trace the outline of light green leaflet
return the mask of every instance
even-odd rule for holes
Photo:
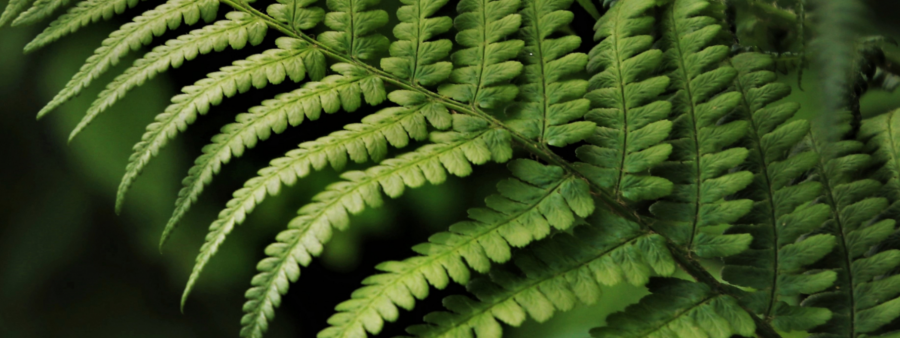
[[[50,23],[48,27],[24,47],[25,52],[29,52],[34,51],[71,33],[73,33],[83,27],[93,22],[98,22],[101,18],[107,20],[116,14],[121,14],[128,8],[132,8],[138,4],[140,0],[87,0],[79,2],[76,6],[69,9],[66,13]]]
[[[317,39],[324,45],[351,57],[365,60],[375,58],[387,48],[389,41],[384,35],[373,33],[388,22],[388,15],[386,11],[372,8],[378,4],[380,0],[328,0],[327,5],[331,11],[326,14],[324,22],[331,30],[318,35]]]
[[[316,0],[280,0],[275,4],[269,5],[266,12],[275,19],[283,23],[287,24],[296,31],[311,29],[324,19],[324,9],[317,7],[310,7],[309,5],[316,2]]]
[[[429,242],[412,247],[420,255],[399,262],[391,261],[376,266],[383,273],[366,278],[363,282],[365,286],[354,292],[351,299],[341,303],[335,309],[339,311],[328,320],[332,326],[319,333],[318,338],[365,337],[367,331],[374,335],[380,332],[384,321],[395,321],[398,316],[398,306],[408,310],[413,308],[416,299],[424,299],[429,293],[428,283],[442,290],[451,280],[465,285],[470,279],[469,267],[483,274],[491,268],[492,262],[503,263],[511,258],[511,247],[523,247],[550,234],[552,229],[569,230],[576,222],[576,217],[587,217],[593,212],[594,206],[585,181],[566,175],[560,167],[547,166],[528,160],[517,160],[508,165],[514,177],[497,185],[501,193],[487,198],[487,208],[470,209],[469,214],[471,219],[452,225],[449,230],[430,237]]]
[[[4,10],[0,16],[0,27],[4,26],[11,21],[31,4],[31,0],[10,0]]]
[[[181,93],[172,98],[172,102],[148,127],[140,142],[135,145],[117,194],[117,210],[121,209],[125,194],[139,174],[148,163],[168,141],[196,120],[197,116],[207,113],[213,105],[218,105],[225,98],[246,92],[252,88],[262,88],[270,83],[277,84],[288,78],[297,83],[306,77],[305,55],[313,52],[307,43],[299,40],[284,37],[276,40],[277,48],[235,62],[230,66],[223,67],[220,71],[211,73],[204,79],[198,81],[193,85],[184,87]]]
[[[115,79],[100,93],[98,98],[92,103],[85,116],[70,134],[70,140],[83,130],[96,117],[125,96],[127,92],[151,78],[167,70],[170,65],[175,68],[179,67],[186,61],[192,60],[200,54],[207,54],[213,51],[219,52],[230,46],[234,49],[243,49],[247,44],[256,45],[261,43],[267,31],[267,27],[263,21],[245,13],[239,12],[231,12],[226,15],[227,20],[222,20],[169,41],[164,45],[155,48],[140,59],[136,60],[133,66]]]
[[[38,114],[38,119],[79,93],[94,80],[116,63],[130,51],[149,43],[153,37],[161,35],[168,30],[176,29],[181,23],[183,19],[186,24],[191,25],[202,19],[207,22],[214,20],[219,4],[217,0],[169,0],[169,1],[137,17],[131,22],[125,24],[117,31],[112,33],[86,62],[79,71],[67,84]]]
[[[386,161],[363,172],[346,172],[342,176],[345,181],[332,184],[311,203],[300,209],[299,216],[291,221],[288,228],[276,237],[277,241],[265,250],[269,258],[262,260],[257,267],[260,272],[250,283],[254,286],[245,293],[248,299],[244,307],[246,313],[242,320],[242,337],[260,337],[265,331],[274,314],[272,309],[280,304],[282,294],[287,292],[289,282],[299,279],[300,265],[308,265],[314,255],[321,253],[322,245],[330,238],[332,229],[345,229],[349,224],[349,215],[361,212],[367,206],[376,207],[382,204],[381,191],[391,197],[396,197],[403,193],[406,186],[416,187],[428,182],[435,184],[442,183],[446,178],[446,172],[459,176],[468,176],[472,169],[470,163],[480,164],[492,159],[496,161],[507,161],[511,155],[507,137],[502,130],[486,129],[486,125],[463,118],[459,118],[454,124],[456,131],[432,135],[433,142],[414,151]],[[209,257],[206,255],[224,240],[224,235],[212,236],[201,250],[197,266],[200,270]],[[191,287],[199,270],[195,269],[186,291]]]
[[[187,176],[182,182],[184,186],[178,195],[175,209],[163,232],[159,246],[162,246],[176,225],[210,182],[224,164],[230,161],[232,157],[240,157],[246,149],[253,148],[258,142],[268,139],[272,132],[277,134],[283,132],[289,126],[297,126],[306,119],[317,120],[323,111],[330,114],[343,110],[351,113],[362,105],[361,95],[370,106],[380,104],[385,98],[383,86],[380,78],[373,76],[363,69],[347,64],[336,64],[331,68],[342,75],[333,75],[317,82],[308,82],[301,88],[292,92],[278,95],[275,99],[264,101],[262,106],[251,108],[249,113],[237,115],[237,121],[222,128],[221,133],[212,138],[212,143],[203,148],[203,155],[196,159]]]

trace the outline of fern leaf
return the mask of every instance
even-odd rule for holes
[[[181,66],[186,60],[191,60],[200,54],[206,54],[214,51],[221,51],[230,45],[233,49],[242,49],[248,42],[253,46],[261,43],[266,34],[267,26],[263,20],[242,12],[230,12],[226,16],[229,20],[222,20],[169,41],[164,45],[155,48],[114,80],[100,93],[98,98],[91,104],[85,116],[74,129],[70,135],[70,139],[78,134],[100,114],[124,97],[127,92],[168,69],[170,65],[177,68]]]
[[[279,0],[277,4],[272,4],[267,7],[267,12],[270,16],[279,21],[288,25],[296,31],[306,30],[315,27],[324,17],[324,10],[318,7],[310,7],[308,6],[318,0]]]
[[[466,287],[477,297],[478,301],[463,296],[452,296],[444,299],[444,304],[451,312],[438,312],[427,315],[424,320],[430,324],[410,327],[407,331],[418,337],[467,337],[494,338],[503,335],[499,321],[517,327],[529,316],[540,322],[546,321],[557,311],[563,312],[572,309],[578,302],[590,304],[599,300],[601,290],[598,284],[613,285],[625,281],[637,285],[645,285],[652,274],[669,275],[675,273],[675,264],[661,235],[644,233],[637,224],[599,210],[589,220],[589,225],[574,228],[574,235],[560,234],[534,244],[528,250],[516,253],[514,261],[521,273],[509,267],[495,269],[490,273],[491,280],[474,280]]]
[[[0,16],[0,27],[4,26],[29,6],[32,2],[32,0],[10,0],[4,10]]]
[[[252,286],[246,293],[248,300],[244,306],[245,315],[242,320],[244,327],[241,333],[243,337],[261,337],[274,315],[274,309],[281,302],[281,295],[287,292],[288,285],[299,277],[299,265],[307,266],[312,256],[321,253],[323,243],[330,239],[332,227],[341,230],[348,226],[349,215],[361,212],[367,205],[376,207],[382,204],[381,191],[393,198],[402,194],[405,186],[416,187],[428,182],[438,184],[446,180],[446,172],[459,176],[467,176],[472,169],[469,163],[481,164],[492,158],[499,161],[507,161],[512,154],[508,144],[492,144],[499,140],[509,140],[508,134],[499,129],[485,129],[485,124],[468,122],[454,123],[454,128],[464,128],[458,132],[435,134],[431,139],[437,144],[430,144],[362,172],[346,172],[341,176],[348,181],[331,184],[327,190],[313,198],[314,202],[300,209],[299,216],[290,222],[288,229],[277,236],[277,242],[266,248],[266,254],[271,256],[261,261],[257,267],[260,272],[251,282]],[[208,258],[205,254],[221,237],[210,236],[210,246],[205,245],[196,265],[201,268]],[[476,126],[483,129],[479,130],[469,129]],[[196,280],[193,273],[191,281]]]
[[[160,244],[161,247],[177,223],[202,192],[205,185],[210,183],[223,164],[229,162],[232,157],[240,157],[246,149],[254,147],[258,141],[266,140],[272,132],[282,133],[289,126],[297,126],[306,118],[317,121],[323,110],[329,114],[334,113],[341,109],[351,113],[361,106],[360,94],[371,105],[378,105],[385,99],[384,86],[380,78],[371,75],[361,68],[347,64],[336,64],[332,68],[341,74],[327,77],[320,82],[309,82],[301,88],[289,93],[279,95],[271,100],[264,101],[262,106],[251,108],[248,113],[237,115],[237,121],[222,128],[220,133],[212,138],[213,142],[203,148],[203,155],[196,159],[195,163],[183,181],[184,186],[179,193],[175,209],[163,232]]]
[[[873,177],[884,183],[883,195],[892,203],[900,201],[900,110],[895,110],[884,114],[864,120],[861,125],[859,139],[867,140],[867,148],[872,155],[874,163],[880,164]]]
[[[419,108],[388,108],[366,117],[358,124],[345,125],[346,130],[338,131],[314,141],[302,143],[299,148],[288,152],[287,156],[271,161],[270,166],[259,171],[257,176],[247,181],[242,188],[235,192],[224,210],[219,213],[219,217],[210,227],[211,231],[224,238],[236,225],[241,224],[250,212],[269,195],[275,195],[280,191],[282,184],[292,186],[297,180],[310,174],[310,169],[321,170],[330,165],[336,169],[341,169],[346,165],[348,157],[355,162],[361,163],[370,158],[377,162],[386,156],[388,143],[397,148],[407,146],[409,139],[424,140],[427,136],[424,111],[444,109],[444,114],[450,115],[444,107],[433,107],[438,103],[424,103]]]
[[[592,134],[596,125],[587,121],[571,122],[583,117],[589,107],[589,101],[582,98],[588,87],[587,81],[579,79],[568,79],[582,71],[587,63],[587,55],[580,53],[571,53],[581,44],[581,39],[575,35],[568,34],[558,38],[548,38],[564,29],[574,19],[574,14],[566,10],[571,4],[572,0],[555,0],[551,1],[525,0],[520,14],[523,22],[520,35],[525,44],[524,50],[519,54],[519,58],[525,65],[519,90],[516,107],[512,113],[520,119],[513,125],[520,133],[544,143],[559,147],[578,142]]]
[[[578,148],[576,154],[584,163],[579,163],[579,171],[599,186],[609,189],[615,197],[630,201],[650,200],[669,195],[672,190],[672,182],[649,174],[649,170],[665,161],[672,152],[672,144],[659,144],[668,137],[673,123],[665,119],[671,111],[671,102],[657,99],[671,84],[667,76],[654,76],[654,70],[660,67],[663,60],[663,52],[652,48],[653,39],[651,35],[655,19],[647,14],[657,5],[655,0],[626,1],[610,9],[596,25],[596,39],[604,39],[591,51],[588,72],[595,73],[590,81],[589,92],[586,96],[595,108],[586,115],[587,120],[596,122],[598,126],[587,141],[591,144]]]
[[[521,73],[523,65],[516,61],[506,61],[515,57],[524,46],[524,41],[506,38],[511,34],[517,32],[521,24],[521,16],[515,12],[520,6],[520,0],[462,0],[458,3],[457,10],[460,14],[456,18],[454,24],[458,31],[456,40],[464,49],[454,52],[451,56],[453,63],[459,67],[453,70],[450,80],[454,84],[445,84],[439,87],[439,93],[459,101],[470,103],[479,108],[500,108],[514,99],[518,92],[517,87],[507,82]]]
[[[305,78],[304,54],[311,52],[309,46],[304,41],[283,37],[276,40],[277,48],[234,62],[232,66],[223,67],[220,71],[209,74],[206,78],[182,89],[183,94],[176,95],[164,112],[156,116],[155,122],[149,125],[140,142],[135,145],[117,194],[117,211],[121,208],[125,193],[141,171],[166,143],[195,120],[198,114],[205,114],[214,105],[221,103],[224,97],[230,97],[248,91],[251,87],[262,88],[269,83],[278,84],[289,76],[295,83]]]
[[[433,102],[418,109],[402,108],[392,108],[384,109],[363,119],[362,123],[346,125],[346,130],[338,131],[314,141],[302,143],[299,148],[288,152],[287,156],[271,161],[270,166],[259,171],[257,176],[247,181],[242,188],[234,193],[226,208],[219,213],[219,217],[210,227],[211,237],[225,238],[235,226],[241,224],[249,213],[268,196],[278,194],[283,185],[292,185],[300,178],[308,176],[312,170],[320,170],[330,165],[338,170],[346,165],[348,156],[355,162],[361,163],[370,158],[374,161],[379,161],[386,156],[388,144],[400,148],[408,144],[409,139],[422,140],[428,137],[423,115],[419,113]],[[221,240],[214,248],[221,245]],[[215,252],[207,254],[211,257]]]
[[[891,219],[881,219],[880,215],[888,206],[888,198],[876,197],[882,185],[874,179],[857,179],[858,173],[863,171],[873,163],[870,155],[858,153],[865,147],[861,142],[853,140],[830,142],[832,135],[846,135],[853,128],[847,122],[854,118],[848,113],[843,113],[839,129],[815,125],[809,135],[809,145],[820,154],[820,159],[815,171],[816,176],[824,187],[824,199],[831,208],[832,216],[825,224],[822,231],[837,237],[837,244],[834,250],[822,260],[824,267],[833,269],[838,274],[833,288],[810,296],[801,304],[810,307],[822,307],[830,309],[834,315],[826,324],[809,331],[815,337],[878,337],[877,330],[900,316],[900,278],[889,274],[900,266],[900,250],[893,249],[880,251],[869,250],[895,231],[895,221]]]
[[[366,337],[366,331],[376,336],[380,332],[384,321],[396,321],[399,306],[409,310],[413,308],[416,298],[424,299],[428,294],[427,282],[439,289],[445,288],[450,279],[465,285],[469,279],[468,266],[482,273],[489,271],[492,262],[503,263],[510,259],[512,247],[521,247],[550,235],[551,227],[567,231],[575,222],[575,216],[587,218],[593,211],[594,205],[586,182],[566,174],[560,167],[546,166],[530,160],[516,160],[508,166],[515,177],[498,184],[500,194],[487,198],[488,208],[471,209],[469,213],[471,220],[458,223],[450,227],[450,231],[432,235],[427,242],[412,248],[421,255],[400,262],[392,261],[380,264],[376,268],[384,272],[364,279],[364,286],[352,294],[352,299],[339,304],[336,308],[339,312],[328,320],[332,326],[319,333],[318,338]]]
[[[70,0],[35,0],[31,7],[27,10],[23,12],[12,22],[12,26],[17,26],[27,24],[31,24],[44,19],[52,15],[54,11],[61,7],[67,6]]]
[[[745,120],[719,124],[719,120],[735,109],[740,102],[741,93],[727,91],[737,74],[736,70],[721,63],[728,57],[729,48],[715,43],[722,32],[718,17],[720,8],[705,0],[676,0],[664,9],[662,42],[665,47],[667,62],[673,69],[669,77],[676,93],[672,99],[674,114],[672,137],[673,152],[669,161],[657,166],[661,175],[674,183],[673,192],[669,197],[652,205],[650,210],[657,217],[668,222],[656,227],[678,244],[683,245],[701,257],[721,257],[735,254],[747,248],[752,238],[746,234],[718,235],[705,230],[709,227],[732,223],[750,211],[753,203],[750,199],[727,200],[723,199],[752,183],[753,176],[749,171],[726,172],[744,161],[748,154],[747,149],[737,147],[725,149],[738,141],[745,135],[748,125]]]
[[[406,5],[397,10],[397,16],[401,22],[394,28],[394,34],[398,41],[393,42],[390,47],[390,57],[381,59],[381,67],[390,73],[404,79],[408,79],[411,83],[426,86],[438,84],[448,78],[453,67],[452,63],[445,61],[438,61],[446,58],[453,46],[449,40],[441,39],[434,41],[429,41],[432,37],[449,31],[452,26],[452,20],[447,16],[431,17],[446,4],[448,0],[401,0]]]
[[[733,284],[756,290],[740,301],[761,317],[771,320],[776,329],[786,332],[797,330],[804,331],[825,323],[832,316],[829,310],[821,308],[803,308],[787,303],[800,295],[820,292],[832,284],[836,277],[834,271],[809,272],[808,266],[827,255],[835,246],[835,236],[827,234],[806,235],[821,227],[831,214],[828,205],[813,203],[822,193],[821,183],[807,180],[794,183],[815,166],[818,160],[817,154],[811,151],[791,152],[808,134],[810,124],[804,120],[788,122],[800,108],[798,104],[786,102],[775,103],[790,94],[790,86],[776,81],[773,59],[768,55],[756,53],[746,53],[733,57],[732,63],[740,73],[733,84],[742,95],[740,110],[743,118],[751,123],[745,143],[749,153],[745,167],[754,172],[754,182],[739,195],[754,200],[752,211],[738,221],[739,225],[727,230],[731,234],[748,234],[754,237],[749,250],[726,259],[726,266],[722,272],[723,279]]]
[[[624,312],[616,313],[607,318],[607,326],[591,330],[592,337],[618,338],[661,337],[694,337],[727,338],[737,335],[747,337],[754,337],[755,325],[750,315],[741,308],[735,300],[729,296],[714,294],[706,285],[672,278],[661,278],[652,280],[650,284],[651,295],[645,297],[637,304],[629,306]]]
[[[95,79],[116,63],[131,50],[135,50],[150,42],[153,37],[161,35],[168,29],[174,29],[180,26],[183,17],[186,24],[191,25],[197,22],[201,17],[208,23],[215,18],[219,3],[215,0],[169,0],[168,2],[142,14],[110,35],[80,69],[78,73],[68,82],[64,89],[53,98],[38,114],[40,118],[71,98],[77,95]]]
[[[322,33],[318,37],[318,41],[328,47],[352,57],[365,60],[375,58],[387,48],[389,40],[381,34],[373,33],[388,22],[388,13],[383,10],[369,10],[378,4],[380,0],[327,0],[327,6],[333,11],[325,14],[325,25],[333,30]]]
[[[121,14],[128,8],[132,8],[138,4],[140,0],[86,0],[80,2],[75,6],[71,8],[64,14],[49,24],[49,26],[23,48],[26,53],[33,51],[57,40],[64,36],[74,32],[83,27],[93,22],[97,22],[101,19],[108,20],[116,14]]]

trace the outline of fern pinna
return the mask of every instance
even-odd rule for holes
[[[207,75],[172,98],[134,147],[118,191],[116,210],[141,172],[172,138],[229,97],[288,80],[294,87],[247,110],[215,135],[189,170],[160,242],[161,247],[222,166],[272,136],[331,113],[359,111],[365,105],[380,107],[357,122],[301,145],[269,163],[237,191],[212,223],[184,292],[182,307],[205,268],[233,230],[267,197],[327,166],[343,173],[310,201],[265,250],[245,297],[242,337],[263,337],[289,287],[337,231],[349,228],[352,216],[427,183],[442,184],[449,175],[466,177],[487,161],[506,163],[511,175],[497,184],[499,193],[485,198],[485,207],[470,209],[467,219],[415,246],[411,258],[384,263],[338,306],[318,338],[373,336],[436,290],[458,282],[472,294],[445,297],[447,311],[431,313],[407,332],[416,337],[500,337],[503,325],[519,326],[528,318],[541,322],[580,303],[603,302],[603,287],[625,282],[647,288],[652,293],[589,332],[596,337],[777,337],[788,331],[805,331],[817,337],[887,337],[895,335],[900,311],[899,253],[894,233],[900,162],[898,111],[859,121],[859,115],[830,113],[810,121],[799,116],[800,105],[788,101],[791,87],[777,80],[778,55],[802,55],[805,50],[775,55],[751,28],[766,7],[780,26],[800,29],[789,36],[805,47],[805,9],[803,1],[735,3],[715,0],[533,0],[403,0],[395,13],[388,13],[377,0],[284,0],[252,4],[237,0],[168,0],[112,33],[38,116],[42,117],[81,92],[126,55],[183,24],[207,23],[153,48],[107,85],[70,136],[74,136],[134,88],[203,54],[264,44],[266,35],[278,34],[273,46]],[[85,0],[73,5],[24,48],[30,53],[102,18],[120,14],[139,2]],[[891,71],[880,48],[864,43],[838,83],[854,84],[840,98],[856,114],[859,95]],[[66,0],[11,0],[0,18],[0,25],[33,23],[68,5]],[[710,258],[724,262],[719,281],[704,265]],[[594,17],[593,31],[578,30],[578,17]],[[232,9],[216,21],[221,3]],[[366,169],[344,171],[351,162]],[[821,38],[843,37],[826,32]]]
[[[729,233],[753,235],[749,250],[728,258],[721,276],[728,282],[758,290],[745,298],[745,302],[758,313],[773,318],[774,326],[784,331],[806,330],[824,323],[832,314],[820,308],[789,305],[792,297],[821,291],[832,284],[835,278],[834,271],[811,272],[804,269],[821,258],[834,248],[835,238],[830,234],[806,235],[820,227],[829,216],[828,206],[814,201],[823,193],[822,183],[802,178],[803,174],[812,169],[819,157],[815,151],[795,149],[809,132],[809,123],[804,120],[789,121],[800,107],[791,102],[777,102],[790,94],[790,86],[775,82],[774,63],[770,57],[755,53],[746,53],[734,57],[732,61],[739,72],[733,85],[742,95],[739,111],[751,125],[744,141],[749,152],[745,166],[754,173],[754,181],[740,195],[754,201],[752,210],[738,221],[740,225],[728,230]]]

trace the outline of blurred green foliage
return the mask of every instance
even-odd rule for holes
[[[176,89],[197,79],[161,76],[138,88],[68,146],[65,138],[102,87],[94,85],[44,121],[34,122],[34,115],[64,84],[118,21],[96,24],[29,56],[20,50],[37,32],[35,27],[4,29],[0,41],[0,106],[5,120],[0,125],[3,164],[0,171],[0,337],[232,337],[238,330],[243,295],[263,248],[302,204],[337,176],[331,170],[318,173],[266,201],[228,241],[212,264],[183,314],[178,311],[179,297],[206,229],[233,190],[265,164],[266,155],[249,155],[233,163],[190,213],[162,254],[157,251],[158,236],[172,209],[181,178],[214,128],[171,142],[136,184],[121,216],[113,214],[114,194],[132,146],[153,117],[163,110]],[[446,184],[412,190],[399,200],[357,216],[349,231],[336,234],[324,253],[292,288],[305,291],[288,294],[268,337],[312,337],[324,326],[331,307],[348,297],[379,261],[408,257],[411,246],[464,217],[466,205],[480,205],[506,171],[501,165],[481,167],[471,179],[450,179]],[[540,326],[532,321],[509,331],[509,337],[588,337],[588,328],[599,326],[609,314],[636,302],[647,290],[623,285],[608,289],[601,303],[577,309]],[[800,116],[814,117],[821,104],[816,75],[808,70],[803,78],[803,90],[799,90],[796,74],[785,74],[781,80],[795,87],[791,99],[804,105]],[[206,118],[225,124],[236,114],[272,94],[267,92],[225,102]],[[862,110],[868,117],[900,106],[900,93],[871,92],[863,98]],[[296,143],[316,136],[314,126],[277,136],[266,143],[276,155],[292,148]],[[389,325],[383,336],[391,336],[429,311],[440,308],[439,297],[432,297],[399,323]],[[228,63],[234,57],[213,55],[189,64],[180,70],[197,75]],[[373,111],[369,109],[347,116],[326,117],[339,125]],[[97,83],[106,83],[118,72],[112,71]],[[118,64],[120,73],[133,59]],[[376,243],[382,251],[363,249]],[[148,9],[140,6],[130,12]]]

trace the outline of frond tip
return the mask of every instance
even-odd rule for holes
[[[169,41],[164,45],[155,48],[140,59],[136,60],[132,66],[114,80],[100,93],[98,98],[91,104],[85,116],[72,131],[69,138],[70,141],[92,122],[96,117],[125,96],[127,92],[168,69],[170,65],[175,68],[180,67],[185,61],[193,59],[201,54],[206,54],[214,51],[219,52],[230,46],[234,49],[242,49],[246,44],[257,45],[262,42],[266,34],[267,28],[264,21],[242,12],[231,12],[226,15],[227,20],[222,20]]]
[[[31,24],[46,18],[53,14],[54,11],[68,4],[70,0],[35,0],[31,7],[27,10],[18,15],[18,16],[12,23],[13,26],[17,26],[27,24]]]
[[[116,63],[129,52],[149,43],[154,36],[159,36],[168,30],[176,29],[181,23],[183,17],[185,24],[192,25],[202,18],[207,22],[214,20],[219,4],[217,0],[169,0],[168,2],[144,13],[111,34],[85,63],[78,72],[67,84],[37,115],[39,119],[60,105],[77,95],[94,80]]]
[[[66,13],[50,23],[48,27],[30,42],[26,45],[24,49],[26,53],[34,51],[67,35],[73,33],[81,28],[101,19],[108,20],[115,14],[121,14],[128,8],[132,8],[138,4],[140,0],[86,0],[80,2],[75,6],[69,9]],[[2,26],[2,20],[0,20],[0,26]]]
[[[4,10],[0,16],[0,27],[4,26],[11,21],[31,4],[32,0],[10,0]]]

